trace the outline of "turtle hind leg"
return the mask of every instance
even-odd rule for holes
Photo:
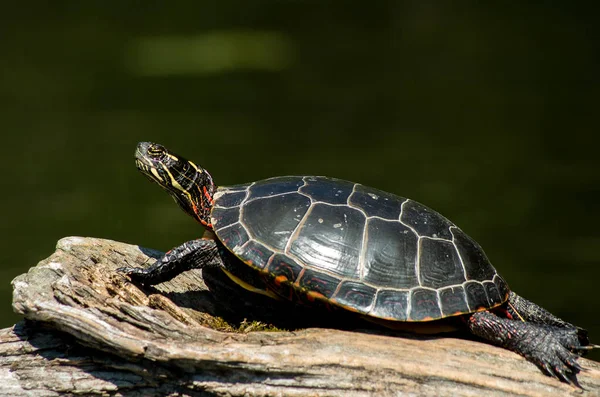
[[[576,326],[565,321],[557,317],[545,309],[511,291],[506,309],[512,319],[543,325],[551,326],[568,329],[571,333],[575,333],[579,341],[580,348],[574,351],[582,356],[588,350],[599,346],[591,345],[590,343],[587,330]]]
[[[538,324],[550,325],[559,327],[576,328],[575,326],[555,316],[543,308],[511,291],[509,297],[507,310],[513,319],[531,322]]]
[[[470,331],[475,335],[494,344],[519,354],[537,366],[546,374],[555,377],[563,382],[580,387],[575,376],[583,369],[577,362],[578,356],[570,350],[577,351],[581,346],[575,334],[568,328],[517,321],[500,317],[490,312],[477,312],[469,316],[467,323]]]
[[[169,251],[150,266],[145,268],[133,267],[121,267],[116,271],[126,274],[135,282],[146,285],[153,285],[170,280],[184,271],[196,268],[213,267],[223,266],[223,261],[220,255],[218,245],[214,240],[208,239],[198,239],[189,241]]]

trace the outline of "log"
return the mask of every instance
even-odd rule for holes
[[[532,364],[512,352],[457,335],[423,336],[383,331],[351,317],[296,307],[238,289],[217,271],[190,271],[158,286],[143,290],[115,271],[118,267],[147,265],[162,253],[133,245],[93,238],[70,237],[59,240],[55,253],[13,280],[13,309],[24,316],[24,321],[0,331],[0,395],[21,396],[51,396],[63,394],[104,395],[112,394],[155,396],[161,395],[288,396],[432,395],[439,396],[537,396],[582,395],[580,390],[544,375]],[[585,395],[600,396],[600,365],[594,361],[579,359],[586,370],[578,376]]]

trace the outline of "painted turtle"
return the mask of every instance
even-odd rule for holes
[[[168,280],[185,270],[212,266],[221,268],[231,279],[244,288],[276,298],[310,304],[319,302],[351,311],[369,319],[391,325],[405,323],[439,322],[449,318],[480,338],[518,353],[537,365],[543,372],[577,386],[576,374],[582,369],[575,359],[591,348],[586,331],[560,319],[533,303],[515,295],[490,263],[479,245],[445,217],[417,202],[359,184],[325,177],[303,176],[278,177],[236,186],[217,187],[206,170],[157,144],[143,142],[138,145],[135,156],[138,169],[168,192],[185,212],[201,223],[210,232],[203,238],[187,242],[173,249],[148,268],[120,268],[136,282],[152,285]]]

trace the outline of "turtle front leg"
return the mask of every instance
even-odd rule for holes
[[[494,344],[505,348],[521,355],[531,362],[537,365],[545,374],[555,377],[564,382],[578,386],[576,375],[583,369],[577,362],[578,356],[572,352],[583,348],[572,329],[548,325],[531,323],[502,318],[490,312],[478,312],[471,315],[468,320],[469,329],[473,334]]]
[[[189,241],[169,251],[150,266],[145,268],[133,267],[121,267],[116,271],[127,274],[134,282],[146,285],[153,285],[170,280],[184,271],[196,268],[213,267],[223,266],[223,261],[219,253],[219,249],[216,242],[210,239],[198,239]]]

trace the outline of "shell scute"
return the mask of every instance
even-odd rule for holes
[[[340,280],[327,274],[310,269],[306,269],[297,283],[301,289],[305,289],[309,292],[316,292],[329,299],[334,293],[340,283]]]

